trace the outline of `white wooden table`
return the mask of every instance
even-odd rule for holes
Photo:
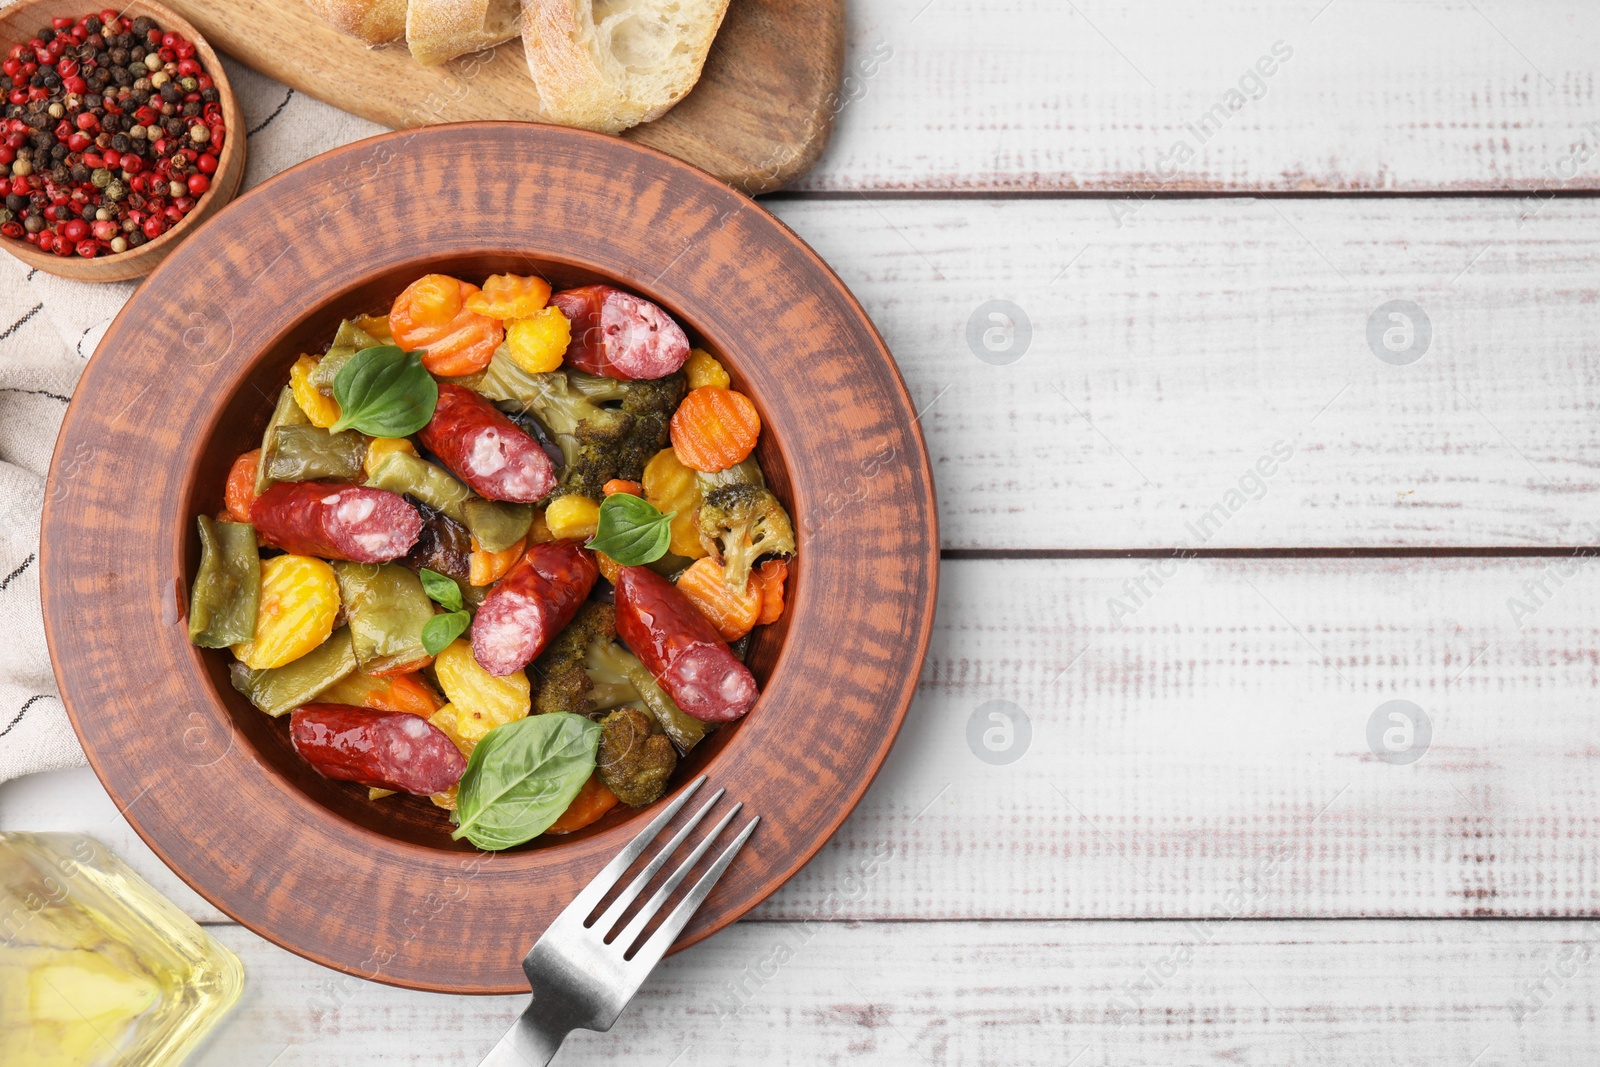
[[[1600,895],[1600,569],[1575,550],[1600,543],[1600,137],[1600,7],[1578,0],[1450,0],[1434,4],[1147,0],[864,0],[853,7],[849,77],[835,141],[816,172],[768,205],[834,265],[882,329],[919,404],[938,481],[945,553],[937,628],[919,696],[888,764],[852,819],[801,874],[744,922],[664,964],[611,1034],[575,1037],[560,1064],[1438,1064],[1444,1067],[1595,1062]],[[26,778],[0,789],[0,827],[89,830],[106,840],[245,959],[249,992],[196,1062],[226,1067],[475,1064],[519,1002],[400,992],[317,968],[232,925],[177,881],[133,835],[87,770]],[[313,150],[290,127],[320,105],[293,97],[252,139],[252,181]],[[968,743],[996,700],[1020,712],[1007,752]]]

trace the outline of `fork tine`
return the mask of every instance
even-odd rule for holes
[[[705,774],[697,778],[602,869],[552,923],[552,927],[569,920],[581,924],[604,896],[661,831],[677,814],[695,792],[708,780]]]
[[[613,942],[625,953],[663,906],[672,893],[741,810],[742,802],[734,805],[701,841],[684,861],[668,877],[646,905],[642,907],[625,929]]]
[[[724,795],[726,790],[718,789],[686,823],[658,852],[627,887],[596,921],[593,927],[601,932],[602,936],[618,923],[625,911],[642,892],[648,883]]]
[[[658,963],[706,899],[751,835],[761,820],[757,815],[745,827],[736,838],[722,853],[707,872],[699,879],[662,924],[642,945],[629,965],[636,969],[642,968],[647,973]]]

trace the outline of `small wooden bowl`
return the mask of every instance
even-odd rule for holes
[[[87,259],[76,255],[60,256],[39,250],[22,239],[0,237],[0,248],[34,268],[69,279],[91,282],[121,281],[146,276],[193,230],[234,196],[244,173],[247,136],[244,118],[219,57],[194,26],[166,6],[146,0],[133,0],[117,8],[127,18],[150,17],[161,29],[176,32],[195,43],[199,59],[219,93],[227,134],[210,187],[187,216],[154,240],[122,253]],[[96,10],[90,0],[22,0],[0,9],[0,54],[30,37],[56,17],[80,18]]]
[[[526,993],[520,959],[551,920],[635,833],[650,810],[616,812],[581,832],[490,855],[451,840],[442,814],[417,797],[369,803],[361,789],[323,779],[292,751],[283,721],[264,717],[228,685],[226,652],[193,648],[185,624],[186,589],[199,561],[196,514],[217,512],[232,458],[258,443],[272,401],[298,354],[325,343],[342,317],[380,309],[417,275],[439,270],[475,280],[508,270],[539,273],[562,287],[605,278],[659,303],[720,357],[761,414],[760,463],[794,518],[799,546],[782,621],[761,631],[748,659],[763,692],[751,714],[701,744],[675,777],[674,794],[700,769],[763,823],[682,936],[688,944],[734,921],[792,876],[841,825],[883,762],[915,693],[933,622],[939,555],[934,486],[913,403],[883,342],[844,284],[796,236],[754,202],[680,161],[617,138],[540,124],[474,123],[395,132],[344,146],[285,171],[237,200],[155,272],[112,323],[76,389],[54,455],[42,523],[41,569],[46,631],[63,699],[91,764],[129,822],[176,872],[229,915],[277,943],[323,964],[388,983],[449,992]]]

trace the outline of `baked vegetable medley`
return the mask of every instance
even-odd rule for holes
[[[189,631],[194,645],[232,650],[232,684],[265,714],[287,718],[292,747],[324,776],[366,785],[374,802],[404,791],[451,810],[455,836],[492,850],[586,827],[616,805],[647,806],[665,793],[678,763],[720,723],[741,718],[757,700],[757,683],[742,661],[751,629],[781,618],[795,531],[754,457],[761,419],[716,358],[697,347],[663,308],[603,283],[555,293],[541,277],[493,275],[479,285],[432,273],[416,280],[381,314],[343,321],[324,354],[301,356],[292,366],[258,447],[234,459],[223,489],[224,513],[198,516],[201,557],[191,592]]]

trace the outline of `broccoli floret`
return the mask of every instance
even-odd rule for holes
[[[592,600],[583,606],[573,620],[547,647],[533,665],[538,688],[533,709],[540,714],[559,712],[586,714],[596,709],[591,702],[597,697],[615,695],[603,690],[600,694],[585,666],[589,645],[598,643],[611,644],[615,636],[615,613],[612,605]],[[624,695],[603,707],[612,706],[636,698],[632,687],[628,686]]]
[[[746,589],[752,567],[759,558],[771,555],[788,556],[795,553],[796,544],[791,520],[781,504],[769,490],[753,484],[733,484],[711,490],[705,497],[697,518],[701,543],[723,568],[724,581],[733,589]]]
[[[497,354],[477,386],[481,394],[534,416],[546,428],[565,458],[556,493],[578,493],[599,501],[605,482],[617,478],[639,480],[645,464],[668,443],[670,417],[687,391],[686,377],[681,371],[657,380],[619,381],[568,369],[539,374],[526,373],[507,357]]]
[[[648,805],[661,797],[677,764],[677,753],[665,735],[652,732],[652,720],[645,712],[632,705],[625,705],[610,712],[601,723],[602,735],[597,758],[597,769],[601,782],[624,803],[635,808]]]

